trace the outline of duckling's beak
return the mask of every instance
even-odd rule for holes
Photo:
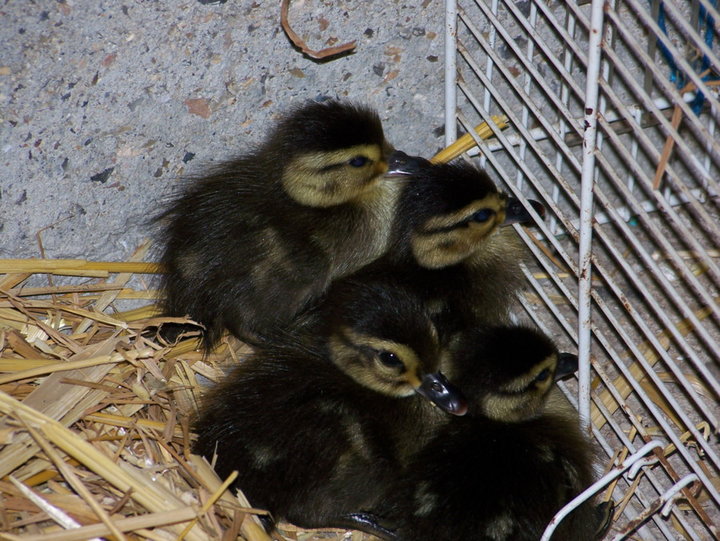
[[[424,168],[430,166],[430,162],[422,157],[410,156],[401,151],[395,151],[388,157],[388,170],[385,174],[385,177],[396,177],[411,176],[416,174]]]
[[[461,416],[465,414],[468,408],[466,399],[460,390],[449,382],[442,373],[438,372],[433,374],[428,374],[423,377],[421,385],[416,389],[416,392],[445,411],[454,415]]]
[[[506,214],[505,220],[502,224],[503,226],[515,223],[519,223],[523,224],[528,223],[532,223],[533,219],[529,212],[524,208],[519,199],[509,197],[507,201]],[[527,200],[528,202],[539,215],[542,219],[545,214],[545,207],[540,202],[533,200]]]
[[[558,355],[558,358],[555,376],[555,381],[557,381],[575,373],[578,369],[578,357],[574,354],[563,352]]]

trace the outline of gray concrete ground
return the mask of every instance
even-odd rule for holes
[[[0,257],[40,257],[39,233],[46,257],[124,260],[151,230],[146,221],[156,214],[183,174],[202,172],[203,163],[227,159],[261,137],[274,116],[292,103],[322,95],[366,102],[379,110],[390,141],[407,152],[428,155],[442,147],[443,2],[439,0],[408,2],[383,0],[338,2],[310,0],[292,2],[290,15],[293,28],[315,48],[357,39],[356,53],[325,63],[314,62],[293,48],[280,27],[280,1],[229,0],[225,3],[204,4],[196,0],[4,0],[0,14]]]

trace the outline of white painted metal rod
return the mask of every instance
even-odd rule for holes
[[[666,287],[685,316],[698,325],[699,331],[711,348],[715,346],[713,341],[697,319],[692,311],[670,284],[666,283]],[[696,352],[688,346],[685,340],[680,337],[679,342],[689,357],[699,368],[708,382],[720,393],[720,388]],[[655,239],[662,244],[665,251],[675,257],[674,250],[666,238],[664,233],[654,228],[651,221],[647,220],[648,226]],[[626,202],[631,205],[635,213],[644,215],[642,206],[625,187],[621,180],[615,182],[617,188],[626,191],[624,195]],[[649,268],[654,270],[660,278],[665,279],[658,266],[644,249],[636,244],[635,248],[644,256]],[[652,299],[650,294],[642,283],[638,275],[629,269],[628,276],[640,290],[645,297]],[[682,261],[678,259],[676,263],[685,279],[697,285],[697,279]],[[712,269],[715,263],[699,245],[694,247],[706,266]],[[663,309],[656,306],[656,313],[660,316],[671,331],[677,334],[674,324],[664,313]],[[614,219],[615,223],[625,231],[630,239],[634,240],[634,236],[630,234],[623,218],[615,214]],[[636,322],[643,326],[649,339],[658,344],[653,332],[649,330],[642,317],[638,315]],[[698,285],[696,289],[710,306],[713,302],[712,296],[704,289]],[[601,230],[597,233],[609,249],[614,250],[613,244]],[[697,393],[683,377],[679,381],[685,384],[686,390],[697,399]],[[673,366],[672,360],[663,347],[659,347],[659,354],[669,363]],[[689,231],[681,231],[689,239],[690,245],[697,242]],[[597,195],[602,198],[605,205],[609,205],[604,198],[603,192],[596,188]],[[620,265],[625,265],[625,257],[619,256],[615,258]],[[613,169],[608,165],[605,171],[611,175],[615,174]],[[537,186],[538,181],[531,177],[532,183]],[[675,374],[680,373],[679,369],[674,369]],[[677,219],[676,224],[682,224],[681,220]],[[602,154],[600,157],[601,163],[604,163]],[[566,190],[572,198],[571,190]],[[465,90],[465,85],[461,85],[461,89]],[[700,411],[709,411],[706,407]],[[572,229],[565,224],[567,230]],[[607,275],[605,279],[612,280]],[[557,213],[557,209],[552,210]]]
[[[578,325],[578,347],[579,367],[578,374],[580,418],[586,429],[589,429],[590,417],[590,391],[591,318],[592,258],[593,210],[595,163],[600,70],[602,55],[602,43],[604,28],[604,0],[593,0],[591,6],[591,19],[588,49],[588,62],[586,80],[584,110],[583,157],[581,174],[579,264]]]
[[[640,525],[654,515],[658,513],[666,518],[669,514],[680,491],[687,487],[689,484],[698,480],[697,476],[693,474],[689,474],[676,483],[657,499],[648,506],[643,513],[634,519],[625,529],[625,530],[614,537],[612,541],[621,541],[626,538]],[[685,530],[690,535],[690,539],[700,541],[701,539],[693,529]]]
[[[709,269],[717,269],[715,261],[708,256],[691,233],[685,229],[681,229],[680,233],[689,240],[690,244],[697,244],[694,248],[698,254],[698,256]],[[709,373],[703,362],[691,348],[681,338],[680,342],[685,348],[686,352],[696,365],[701,367],[700,369],[707,380]],[[675,263],[677,264],[684,278],[692,283],[697,284],[697,280],[685,263],[678,259]],[[692,311],[685,302],[675,295],[675,300],[680,303],[680,307],[685,316],[698,323]],[[654,235],[656,239],[665,244],[664,249],[670,254],[674,254],[674,250],[667,240],[664,233],[655,230]],[[633,206],[636,214],[643,212],[642,204],[636,200],[631,193],[626,190],[625,197],[627,202],[636,202]],[[705,302],[711,305],[713,301],[707,290],[699,286],[695,288],[701,295],[705,297]],[[705,341],[712,347],[714,347],[714,343],[703,327],[699,327],[701,335],[703,334]],[[650,266],[659,272],[659,267],[654,263],[647,253],[646,260]],[[624,219],[618,215],[614,220],[619,225],[624,226]],[[621,180],[615,183],[619,189],[624,189],[624,185]],[[606,172],[613,175],[614,171],[610,166],[606,166]],[[683,227],[682,222],[679,218],[674,221],[678,227]],[[711,385],[716,386],[716,390],[720,390],[714,380],[710,379]],[[612,242],[604,238],[604,244],[612,246]],[[636,286],[639,284],[638,277],[634,276]],[[672,324],[665,316],[666,324]],[[537,181],[533,179],[533,184],[538,185]],[[603,193],[596,189],[599,196]],[[465,86],[460,87],[465,91]],[[623,262],[624,258],[618,259]],[[619,146],[621,150],[625,147]],[[556,179],[560,174],[556,174]],[[639,287],[644,290],[644,286]],[[669,361],[669,356],[665,358]],[[648,183],[652,181],[647,179]],[[571,192],[569,189],[565,192]],[[668,213],[672,215],[673,211]],[[671,292],[674,289],[670,288]],[[688,385],[690,383],[684,382]]]
[[[682,110],[685,124],[692,129],[698,139],[711,143],[710,152],[716,162],[720,162],[720,142],[714,140],[699,118],[683,100],[679,99],[679,91],[668,79],[665,73],[656,73],[655,81],[658,88],[662,89],[665,95]],[[616,68],[623,79],[642,100],[643,104],[657,118],[666,134],[674,139],[681,148],[685,145],[683,138],[664,116],[652,110],[652,101],[636,78],[635,74],[631,73],[621,60],[615,51],[608,49],[607,53]],[[638,49],[634,51],[640,61],[652,65],[653,61],[636,41],[632,32],[623,22],[616,12],[608,11],[608,17],[621,37],[631,47],[637,45]],[[679,58],[678,63],[685,65],[690,71],[689,77],[693,79],[698,88],[703,90],[712,110],[716,111],[716,118],[720,119],[720,104],[712,91],[706,85],[683,60]],[[685,147],[684,151],[690,158],[694,155]],[[704,171],[699,162],[693,165]],[[659,39],[668,39],[660,32]]]
[[[652,463],[652,459],[646,459],[646,455],[656,449],[662,449],[663,445],[658,441],[653,441],[648,443],[635,453],[630,456],[619,466],[617,466],[598,480],[572,500],[559,511],[556,514],[545,530],[540,541],[548,541],[551,537],[559,523],[571,512],[596,494],[600,490],[619,477],[628,470],[635,467],[636,464],[642,467],[646,466]]]
[[[456,47],[457,15],[456,0],[445,0],[445,49],[444,53],[445,63],[445,146],[448,146],[455,142],[457,137],[456,120],[456,112],[457,108],[456,97]]]
[[[705,452],[708,459],[712,461],[716,467],[720,467],[716,451],[704,439],[672,394],[645,359],[643,354],[607,305],[601,296],[592,291],[593,298],[615,330],[635,356],[645,371],[647,376],[657,387]],[[616,365],[657,421],[667,433],[669,438],[678,446],[678,451],[685,459],[690,467],[698,474],[705,484],[710,484],[707,488],[717,502],[720,503],[720,494],[710,483],[705,473],[695,463],[679,437],[670,426],[641,386],[621,362]],[[601,335],[600,330],[593,327],[593,331],[597,338],[602,340],[607,351],[611,353],[613,349]],[[501,165],[494,158],[493,154],[487,158],[501,175],[506,176]],[[550,237],[550,241],[561,257],[566,258],[567,256],[555,239]],[[595,263],[601,275],[608,277],[612,275],[597,262]],[[577,274],[577,270],[573,262],[568,259],[564,259],[565,264]],[[625,297],[616,285],[613,291],[619,299]],[[459,121],[463,122],[463,115],[458,114]],[[518,163],[518,167],[525,167],[524,163]],[[611,356],[615,359],[620,357],[616,354]],[[465,129],[469,129],[470,125],[465,125]],[[502,137],[502,133],[498,133],[497,137]],[[543,223],[537,225],[542,229]],[[609,285],[613,283],[610,277]]]

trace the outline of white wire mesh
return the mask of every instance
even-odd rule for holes
[[[656,462],[632,479],[626,475],[604,488],[619,506],[609,538],[670,539],[717,539],[720,519],[720,407],[720,367],[719,250],[720,108],[720,18],[716,0],[629,0],[564,2],[479,0],[447,1],[449,50],[447,54],[447,142],[455,139],[454,123],[464,133],[486,120],[493,128],[495,138],[478,142],[480,163],[513,195],[543,200],[550,214],[539,228],[519,231],[534,257],[526,272],[531,289],[522,301],[529,316],[567,347],[574,343],[587,365],[587,386],[570,384],[567,389],[587,418],[608,465],[620,463],[651,440],[663,443]],[[499,113],[509,117],[509,127],[502,131],[490,119]]]

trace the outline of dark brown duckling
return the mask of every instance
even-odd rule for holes
[[[158,219],[161,224],[162,263],[167,270],[161,282],[164,313],[169,316],[189,316],[204,326],[205,347],[210,349],[226,328],[241,339],[253,344],[259,335],[291,321],[294,315],[326,290],[332,279],[349,273],[382,255],[387,248],[391,222],[402,183],[388,179],[403,172],[393,170],[392,147],[386,142],[377,112],[361,106],[333,101],[301,105],[283,116],[260,146],[234,160],[214,166],[206,175],[191,182]]]
[[[388,289],[382,285],[345,283],[332,290],[324,308],[328,323],[326,334],[319,334],[314,345],[304,339],[263,346],[230,373],[227,380],[209,393],[195,426],[198,438],[193,451],[210,459],[216,454],[215,469],[222,478],[237,470],[240,474],[234,486],[241,488],[253,506],[268,509],[276,519],[289,521],[303,527],[337,527],[373,529],[361,512],[377,504],[381,484],[396,471],[398,464],[418,450],[430,428],[445,422],[449,412],[459,415],[466,409],[461,394],[437,372],[439,348],[435,327],[418,298],[401,289]]]
[[[557,389],[553,381],[577,368],[577,357],[559,353],[553,343],[540,332],[520,327],[495,327],[465,335],[455,354],[456,378],[470,402],[466,417],[451,419],[415,457],[383,499],[387,504],[378,511],[387,521],[382,524],[397,526],[393,538],[402,541],[454,541],[462,539],[487,540],[537,541],[556,512],[594,481],[594,451],[587,437],[581,432],[576,414],[567,409],[547,406]],[[607,513],[604,507],[585,503],[561,522],[552,539],[572,541],[597,539],[602,533]]]
[[[412,184],[408,184],[398,203],[393,233],[392,247],[385,256],[358,271],[358,275],[374,275],[378,280],[385,276],[402,276],[403,281],[426,303],[434,314],[444,342],[450,342],[455,333],[483,325],[509,322],[515,295],[523,283],[520,266],[525,254],[524,248],[512,229],[504,226],[513,223],[530,221],[530,215],[517,200],[499,191],[486,172],[466,163],[435,165],[426,162],[414,169]],[[543,206],[531,200],[536,210],[542,214]]]

